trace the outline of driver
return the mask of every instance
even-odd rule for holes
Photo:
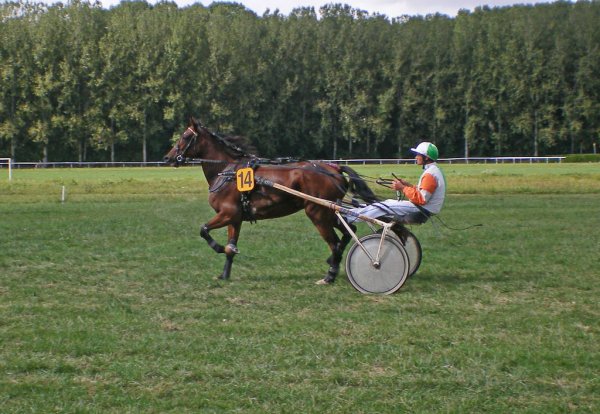
[[[415,148],[410,149],[415,153],[416,164],[422,166],[423,172],[416,187],[402,179],[395,179],[392,183],[392,188],[403,193],[407,200],[398,200],[390,199],[363,207],[352,209],[352,212],[372,218],[376,218],[386,215],[393,216],[393,220],[404,224],[421,223],[425,221],[433,214],[438,214],[441,210],[444,202],[446,186],[444,176],[436,162],[440,156],[437,147],[430,142],[422,142]],[[349,223],[361,220],[351,214],[345,217]]]

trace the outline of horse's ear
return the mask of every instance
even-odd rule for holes
[[[200,120],[195,118],[192,115],[190,118],[190,126],[192,126],[196,129],[199,129],[202,125],[201,121]]]

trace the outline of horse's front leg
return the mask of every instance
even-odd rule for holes
[[[219,279],[224,280],[228,279],[230,276],[234,257],[239,251],[237,247],[237,243],[239,236],[241,228],[241,222],[234,224],[228,226],[228,243],[224,248],[226,256],[226,259],[224,267],[223,272],[219,277]]]
[[[217,215],[212,219],[201,227],[200,232],[201,237],[206,240],[209,246],[217,253],[226,253],[226,260],[223,272],[219,277],[219,279],[229,279],[234,256],[239,252],[237,248],[237,242],[241,228],[241,221],[237,221],[232,223],[230,219],[221,215]],[[223,227],[223,226],[228,225],[228,244],[223,246],[214,240],[210,234],[211,230]]]

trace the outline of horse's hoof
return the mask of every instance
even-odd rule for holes
[[[219,276],[214,279],[216,280],[228,280],[229,278],[229,277],[223,274],[219,275]]]
[[[326,278],[324,278],[314,283],[317,285],[332,285],[334,281],[333,280],[329,280]]]

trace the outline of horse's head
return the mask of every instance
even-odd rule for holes
[[[192,117],[188,127],[182,134],[173,147],[163,158],[163,162],[177,167],[184,163],[186,157],[192,156],[196,156],[199,136],[202,128],[201,123]]]

